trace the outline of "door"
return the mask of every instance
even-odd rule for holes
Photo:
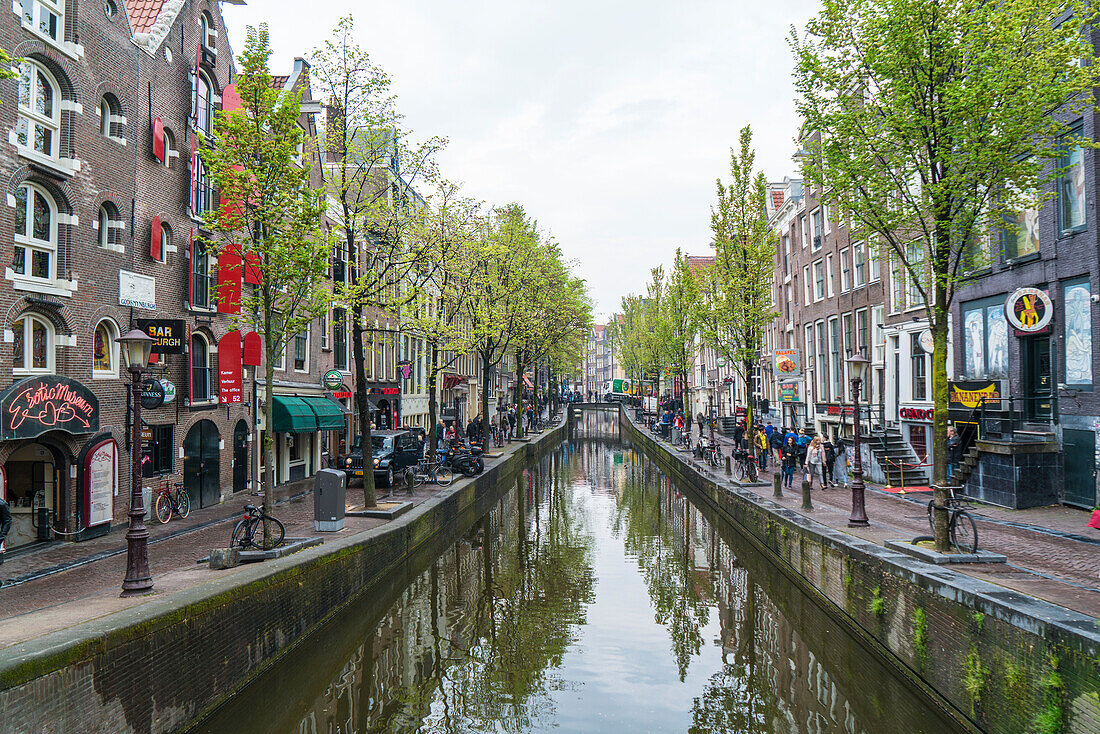
[[[1096,503],[1095,465],[1095,432],[1086,430],[1063,429],[1063,447],[1065,503],[1091,509]]]
[[[220,486],[219,482],[220,468],[219,434],[214,423],[202,419],[188,431],[184,441],[184,485],[192,504],[202,508],[217,504],[220,498]]]
[[[1024,386],[1025,390],[1025,415],[1028,419],[1044,421],[1052,418],[1052,373],[1050,339],[1046,336],[1029,338],[1026,343]]]
[[[244,420],[239,420],[234,428],[233,451],[233,492],[237,493],[246,489],[248,472],[248,452],[247,448],[248,428]]]

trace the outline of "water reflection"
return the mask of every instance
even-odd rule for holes
[[[355,604],[203,724],[202,731],[335,733],[399,731],[445,732],[616,731],[767,732],[947,732],[954,726],[909,692],[892,671],[864,650],[772,568],[742,546],[730,529],[693,505],[643,456],[613,440],[614,427],[606,419],[578,428],[578,437],[520,476],[488,515],[434,556]],[[585,428],[600,439],[580,440]]]

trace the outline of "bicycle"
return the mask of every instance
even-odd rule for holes
[[[700,448],[704,462],[709,464],[715,468],[720,468],[722,460],[721,450],[719,444],[707,442],[701,444]]]
[[[191,509],[189,496],[183,488],[183,481],[171,482],[173,476],[178,477],[178,475],[170,475],[165,477],[161,484],[156,491],[156,498],[154,502],[154,509],[155,515],[160,523],[168,523],[174,511],[182,520],[188,517]]]
[[[444,487],[450,486],[454,479],[453,473],[447,472],[443,469],[441,458],[433,461],[425,458],[406,470],[405,479],[408,487],[416,487],[428,482]]]
[[[270,550],[282,544],[285,537],[285,528],[280,521],[264,512],[262,508],[247,504],[244,508],[246,513],[244,517],[236,523],[231,536],[231,547],[245,549],[252,547],[262,550]],[[262,535],[262,522],[265,518],[269,521],[271,529],[272,544],[269,548],[264,546]],[[260,543],[256,542],[256,532],[260,531],[261,536]]]
[[[734,454],[737,464],[738,478],[742,480],[747,480],[751,482],[756,482],[758,477],[758,473],[756,461],[748,452],[743,451],[739,451]]]
[[[977,551],[978,545],[978,535],[975,522],[967,510],[970,506],[955,496],[954,488],[948,486],[948,495],[944,508],[949,513],[948,522],[949,539],[959,553],[973,553]],[[927,511],[929,524],[933,537],[935,533],[934,515],[935,511],[935,499],[929,501]]]

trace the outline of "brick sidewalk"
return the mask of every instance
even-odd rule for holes
[[[980,547],[1007,556],[1007,564],[952,564],[949,568],[1100,618],[1100,530],[1085,526],[1091,513],[1062,506],[1055,506],[1018,510],[976,504],[971,512],[977,523]],[[918,535],[930,535],[926,507],[932,493],[923,492],[900,495],[885,492],[880,485],[868,483],[865,498],[866,510],[871,523],[870,528],[847,528],[847,520],[851,507],[851,488],[814,489],[812,493],[813,511],[801,512],[801,472],[796,471],[794,488],[785,491],[782,499],[773,499],[771,486],[745,488],[830,527],[881,545],[888,540],[908,540]],[[731,483],[723,470],[714,470],[695,460],[695,466],[723,483]],[[769,460],[769,469],[761,473],[761,481],[771,482],[776,467]],[[733,441],[719,437],[727,456]]]

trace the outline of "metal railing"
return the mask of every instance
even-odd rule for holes
[[[981,437],[1011,438],[1015,432],[1037,426],[1054,426],[1057,422],[1057,396],[1053,394],[1023,396],[1003,397],[996,401],[982,399],[978,407],[977,420]],[[997,407],[990,407],[986,403],[994,403]]]

